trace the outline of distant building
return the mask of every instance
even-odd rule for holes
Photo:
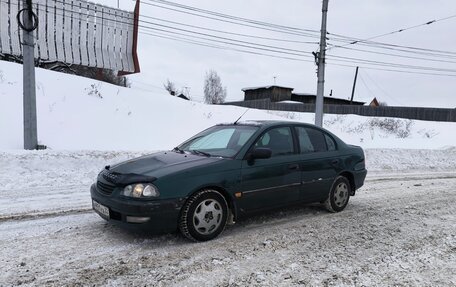
[[[375,96],[374,99],[370,102],[369,106],[377,107],[380,106],[380,105],[377,99],[376,98]]]
[[[181,93],[182,94],[180,94],[176,97],[186,100],[190,100],[188,97]]]
[[[302,102],[300,103],[311,104],[315,104],[316,102],[316,95],[310,94],[297,93],[293,93],[291,97],[291,101]],[[363,105],[366,103],[364,102],[354,101],[350,102],[350,100],[343,99],[331,97],[324,97],[324,104],[335,105]]]
[[[293,93],[293,88],[286,87],[274,85],[269,86],[245,88],[241,90],[244,91],[244,101],[255,100],[269,99],[273,102],[278,102],[289,101],[302,103],[309,104],[316,104],[316,95],[312,94],[302,93]],[[353,101],[351,104],[349,100],[331,97],[324,97],[324,104],[337,105],[364,105],[366,102]]]
[[[244,101],[253,100],[269,99],[273,102],[286,101],[291,99],[293,88],[286,87],[274,85],[269,86],[245,88],[241,90],[244,91]]]

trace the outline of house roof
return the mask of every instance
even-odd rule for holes
[[[190,100],[188,97],[183,94],[181,94],[176,97],[187,100]]]
[[[245,91],[243,92],[250,90],[267,89],[273,88],[275,87],[285,89],[293,90],[294,88],[287,87],[283,86],[273,85],[268,85],[270,86],[265,86],[251,87],[247,87],[242,89],[242,91]]]
[[[317,95],[310,93],[293,93],[293,95],[302,96],[314,96],[314,97]]]

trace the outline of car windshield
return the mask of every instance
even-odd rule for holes
[[[233,125],[231,126],[214,126],[196,135],[175,149],[177,152],[188,152],[204,156],[234,157],[244,145],[258,129],[258,127],[250,126]]]

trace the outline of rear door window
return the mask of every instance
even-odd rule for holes
[[[296,130],[298,134],[300,149],[301,153],[318,152],[328,151],[326,135],[322,132],[316,129],[305,127],[297,127]]]
[[[312,143],[308,133],[306,129],[302,127],[297,127],[296,129],[298,134],[298,138],[300,147],[300,152],[303,153],[307,153],[314,152],[315,150]]]
[[[335,151],[336,149],[336,144],[335,142],[329,135],[325,134],[325,138],[328,150],[329,151]]]

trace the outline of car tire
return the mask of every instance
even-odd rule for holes
[[[187,200],[182,209],[179,221],[179,230],[184,236],[193,241],[205,241],[210,240],[218,236],[224,229],[226,225],[228,216],[228,208],[226,200],[218,191],[210,189],[206,189],[198,192],[193,195]]]
[[[331,188],[327,199],[323,203],[325,207],[328,211],[333,213],[342,211],[347,205],[350,197],[351,189],[350,183],[348,179],[342,176],[338,176],[333,183]]]

